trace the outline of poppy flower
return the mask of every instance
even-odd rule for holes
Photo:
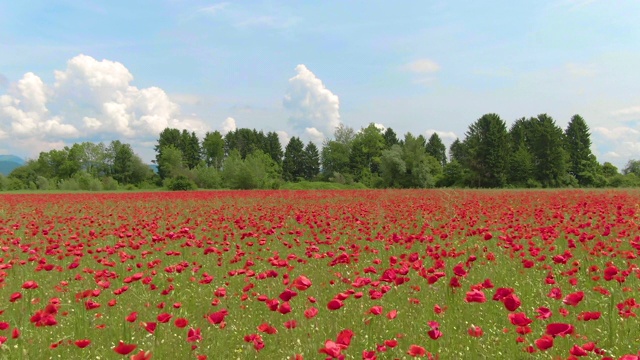
[[[483,335],[483,331],[481,327],[473,325],[467,330],[467,331],[470,336],[475,337],[480,337]]]
[[[119,341],[119,344],[112,349],[117,353],[121,355],[126,355],[132,352],[138,346],[134,344],[126,344],[122,341]]]
[[[577,345],[573,345],[571,349],[570,350],[570,354],[574,356],[587,356],[588,354],[588,352],[584,349],[581,347]]]
[[[302,291],[306,290],[307,289],[312,286],[312,282],[305,276],[301,275],[293,281],[293,285],[297,290]]]
[[[337,310],[344,306],[344,303],[340,300],[336,299],[332,299],[327,305],[327,308],[330,310]]]
[[[174,325],[178,328],[183,328],[187,326],[188,324],[188,320],[184,318],[179,318],[175,320]]]
[[[544,351],[552,347],[553,347],[554,339],[552,336],[548,335],[543,335],[542,337],[534,341],[537,348]]]
[[[136,354],[131,356],[130,360],[149,360],[152,358],[152,354],[150,351],[146,351],[142,350]]]
[[[509,319],[512,324],[518,326],[525,326],[529,325],[532,321],[531,319],[527,318],[526,314],[522,312],[518,313],[509,313],[508,316]]]
[[[132,312],[125,318],[127,322],[135,322],[137,319],[138,312]]]
[[[569,294],[564,298],[563,303],[572,306],[577,306],[584,298],[584,293],[583,291],[579,291],[574,293]]]
[[[509,295],[505,296],[502,300],[502,301],[504,305],[507,310],[512,312],[519,308],[521,304],[520,300],[515,293],[510,293]]]
[[[318,353],[323,353],[333,358],[338,358],[341,354],[342,349],[346,348],[345,346],[337,343],[331,340],[327,340],[323,348],[319,349]]]
[[[408,351],[407,350],[407,354],[413,357],[422,357],[426,355],[426,349],[418,345],[411,345]]]
[[[564,336],[573,334],[574,330],[574,326],[570,324],[562,323],[550,323],[549,325],[548,323],[546,330],[546,334],[553,336],[559,336],[564,337]]]
[[[201,340],[202,340],[201,330],[200,328],[194,329],[195,328],[190,328],[187,333],[187,342],[195,342]]]
[[[77,340],[73,343],[79,348],[84,348],[90,345],[91,341],[87,339],[79,339],[81,340]]]
[[[486,302],[486,297],[485,295],[482,291],[475,289],[471,291],[466,293],[465,301],[469,303],[473,303],[474,302],[478,303],[482,303]]]
[[[228,315],[228,313],[227,309],[220,309],[222,310],[213,313],[207,316],[207,320],[212,324],[217,325],[223,322],[224,318]]]
[[[157,321],[161,323],[167,323],[172,317],[173,316],[167,313],[162,313],[157,316]]]
[[[343,345],[347,348],[350,344],[351,340],[354,335],[353,331],[349,329],[345,329],[340,332],[337,337],[336,342],[337,343]]]

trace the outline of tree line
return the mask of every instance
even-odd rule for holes
[[[610,162],[600,164],[591,150],[591,137],[588,125],[580,115],[573,115],[566,129],[560,128],[548,114],[516,120],[510,127],[496,114],[485,114],[468,127],[463,139],[456,139],[447,150],[439,134],[433,133],[428,139],[421,135],[415,136],[409,132],[400,138],[391,127],[382,129],[372,123],[358,131],[345,125],[337,127],[332,137],[324,141],[320,149],[312,142],[305,143],[298,137],[292,137],[283,149],[277,133],[242,128],[223,134],[218,131],[209,132],[201,139],[193,132],[167,127],[159,135],[155,149],[155,171],[141,161],[129,145],[116,140],[107,145],[85,142],[58,150],[40,153],[39,157],[14,170],[8,177],[0,177],[0,189],[24,189],[109,190],[123,187],[133,189],[162,187],[175,190],[228,188],[233,189],[274,189],[296,182],[328,182],[372,188],[422,188],[445,187],[490,188],[622,187],[640,186],[640,160],[631,160],[621,172]]]

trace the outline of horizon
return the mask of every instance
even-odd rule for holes
[[[516,119],[548,113],[564,131],[572,115],[579,113],[590,127],[593,152],[600,163],[610,162],[621,169],[640,152],[640,98],[630,90],[640,82],[640,72],[633,67],[640,61],[640,29],[635,24],[640,3],[587,0],[559,0],[471,4],[464,2],[351,2],[293,3],[277,1],[223,2],[174,0],[99,3],[39,2],[0,4],[0,113],[0,154],[12,154],[25,159],[37,158],[38,153],[82,141],[105,142],[116,139],[129,144],[149,164],[160,132],[167,126],[196,132],[201,139],[206,131],[228,131],[239,128],[278,132],[283,149],[292,135],[320,144],[340,122],[357,130],[373,122],[393,129],[401,137],[407,132],[427,137],[436,131],[448,147],[455,138],[463,139],[467,128],[485,113],[496,113],[510,126]]]

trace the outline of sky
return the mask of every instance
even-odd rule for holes
[[[321,144],[339,123],[358,129],[374,123],[391,128],[400,136],[438,133],[446,144],[463,137],[468,127],[485,113],[498,113],[509,127],[516,119],[548,113],[563,130],[573,115],[580,114],[591,128],[592,150],[600,162],[608,161],[622,169],[629,159],[640,159],[640,29],[637,24],[640,2],[634,0],[408,1],[244,1],[230,2],[191,0],[105,1],[35,0],[0,2],[0,153],[36,159],[39,152],[87,141],[95,142],[117,140],[130,143],[144,161],[152,161],[159,132],[168,126],[193,131],[202,137],[208,131],[228,132],[239,127],[278,132],[283,148],[292,136]]]

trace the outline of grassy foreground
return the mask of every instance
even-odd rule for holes
[[[640,251],[640,193],[631,191],[451,191],[349,190],[345,191],[253,191],[45,194],[0,194],[0,358],[13,359],[150,359],[287,359],[346,358],[535,359],[561,358],[628,359],[639,353],[640,325],[637,319],[640,279],[637,257]]]

